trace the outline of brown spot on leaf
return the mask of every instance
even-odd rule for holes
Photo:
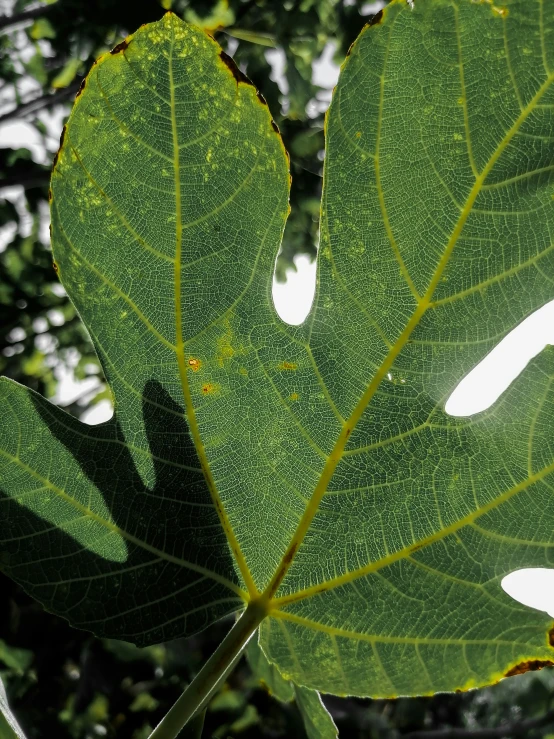
[[[64,125],[61,132],[60,139],[60,150],[63,145],[64,140],[66,131],[66,126]]]
[[[317,594],[320,594],[325,592],[329,590],[329,586],[325,584],[322,585],[314,591],[316,595]]]
[[[51,202],[52,200],[52,191],[50,187],[48,190],[47,196],[48,198],[48,202]]]
[[[130,42],[125,39],[124,40],[115,46],[110,52],[110,54],[114,55],[120,52],[124,52],[127,48],[128,47]]]
[[[54,260],[53,263],[53,268],[57,275],[59,272],[59,268],[56,262]]]
[[[352,428],[348,427],[347,427],[345,431],[345,439],[348,439],[352,431]]]
[[[280,582],[286,573],[287,569],[291,562],[300,544],[296,541],[286,553],[283,558],[279,569],[274,577],[274,581]]]
[[[280,131],[277,125],[273,119],[271,121],[271,125],[274,131],[279,135],[280,135]]]
[[[298,542],[295,542],[290,548],[287,552],[283,558],[283,565],[287,565],[290,564],[298,548]]]
[[[535,671],[543,669],[545,667],[550,667],[554,666],[554,662],[547,660],[530,660],[528,661],[524,661],[511,668],[505,673],[505,677],[508,677],[523,674],[529,671]]]
[[[382,23],[383,19],[383,10],[382,8],[379,12],[372,17],[368,24],[369,27]]]
[[[202,386],[201,390],[203,395],[210,395],[216,393],[219,388],[219,385],[211,383],[206,383]]]
[[[293,371],[297,369],[297,364],[292,362],[284,361],[278,365],[278,369],[281,370],[289,371]]]
[[[200,362],[202,361],[197,358],[191,357],[188,361],[188,366],[195,372],[197,372],[200,368],[202,363]]]
[[[548,642],[549,646],[554,647],[554,626],[552,626],[552,628],[547,632]]]
[[[254,85],[251,81],[239,68],[231,57],[222,50],[220,53],[220,58],[228,68],[235,79],[237,83],[237,85],[241,82],[248,85]]]
[[[258,99],[262,104],[267,106],[267,101],[259,90],[256,90],[256,94]]]

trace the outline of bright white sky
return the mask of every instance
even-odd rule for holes
[[[549,343],[554,343],[554,300],[529,317],[517,327],[455,388],[446,405],[447,412],[455,416],[467,416],[485,409],[490,406],[526,366],[530,359],[541,351]],[[301,324],[309,313],[314,294],[316,265],[303,255],[295,259],[297,272],[290,271],[286,285],[274,282],[273,295],[276,310],[282,319],[291,324]],[[514,572],[505,578],[502,584],[508,594],[526,605],[545,611],[554,617],[554,570],[542,569],[527,569]],[[46,161],[47,155],[34,128],[17,120],[0,125],[0,147],[28,146],[37,161]],[[332,63],[333,47],[330,43],[314,66],[313,81],[326,88],[311,105],[313,111],[326,109],[338,77],[338,68]],[[60,384],[59,391],[53,401],[63,406],[79,397],[85,402],[94,395],[98,386],[94,378],[76,382],[71,369],[61,367],[56,370],[59,374]],[[63,118],[63,109],[59,108],[54,114],[40,116],[50,132],[46,145],[49,150],[55,151]],[[102,423],[112,416],[111,402],[104,400],[85,412],[81,419],[90,424]],[[272,76],[279,84],[283,93],[287,92],[283,76],[284,54],[278,50],[269,50],[266,55],[273,69]],[[9,193],[4,190],[0,194],[20,201],[20,188],[11,188]],[[367,3],[364,14],[372,14],[379,9],[381,3]],[[0,232],[0,251],[7,240]],[[32,90],[33,85],[29,80],[22,91]],[[40,233],[48,232],[46,219]]]

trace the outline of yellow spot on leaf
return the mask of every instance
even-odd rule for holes
[[[219,389],[219,385],[211,383],[206,383],[202,386],[201,391],[203,395],[212,395],[218,391]]]
[[[298,393],[294,392],[289,397],[291,401],[296,401],[300,398],[299,397]]]
[[[297,364],[292,362],[284,361],[278,365],[278,369],[287,371],[288,370],[293,371],[297,369]]]
[[[192,357],[188,359],[188,363],[189,367],[195,372],[199,370],[201,366],[201,362],[202,361],[197,358]]]
[[[217,360],[220,367],[223,367],[226,361],[230,360],[235,354],[235,350],[231,343],[233,338],[233,334],[229,319],[226,319],[224,323],[226,329],[224,334],[218,338],[217,343],[218,350],[217,351]]]

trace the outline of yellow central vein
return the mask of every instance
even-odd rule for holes
[[[554,462],[537,473],[529,477],[517,485],[509,489],[479,509],[437,532],[391,554],[357,569],[346,573],[331,580],[280,598],[274,599],[271,605],[275,608],[281,608],[287,605],[335,588],[377,571],[409,556],[415,551],[439,541],[456,532],[465,526],[472,524],[475,520],[489,512],[535,483],[540,482],[554,471]]]
[[[322,585],[302,591],[294,595],[277,599],[273,598],[288,571],[297,552],[305,537],[337,466],[343,456],[347,440],[372,399],[379,386],[432,302],[432,298],[484,183],[499,158],[528,116],[534,109],[554,79],[554,72],[541,86],[530,102],[522,111],[512,126],[505,134],[482,171],[477,177],[469,193],[456,225],[450,237],[425,294],[420,300],[406,327],[376,373],[344,426],[324,467],[321,476],[280,564],[264,593],[265,598],[272,601],[272,607],[301,599],[322,589]],[[324,584],[324,588],[335,587],[347,581],[383,566],[383,562],[394,561],[407,553],[405,549],[377,562],[371,563],[345,575],[334,578]],[[447,534],[448,528],[424,541],[428,543]],[[471,516],[481,515],[485,508]],[[530,480],[526,480],[525,485],[530,484]],[[493,503],[500,502],[502,496]]]
[[[173,42],[169,58],[169,74],[173,147],[174,152],[173,163],[175,178],[176,238],[174,275],[175,287],[176,349],[176,354],[189,429],[196,448],[202,470],[220,521],[247,588],[250,598],[256,597],[258,592],[245,559],[218,494],[216,484],[212,474],[201,438],[188,382],[182,319],[181,290],[181,279],[182,243],[183,231],[181,201],[180,154],[175,107],[175,87],[173,77]]]

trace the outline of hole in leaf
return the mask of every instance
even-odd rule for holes
[[[290,325],[299,325],[303,323],[310,312],[313,302],[316,284],[316,260],[311,260],[307,255],[299,255],[294,260],[295,270],[287,270],[287,279],[285,283],[278,283],[274,276],[272,294],[275,309],[282,321]]]
[[[445,411],[452,416],[464,417],[483,411],[490,407],[523,370],[532,358],[538,354],[549,344],[554,344],[554,301],[551,301],[524,320],[515,328],[467,375],[459,383],[446,402]]]
[[[511,597],[526,606],[545,612],[554,618],[554,569],[540,568],[525,568],[512,572],[504,577],[501,582],[502,589]]]

